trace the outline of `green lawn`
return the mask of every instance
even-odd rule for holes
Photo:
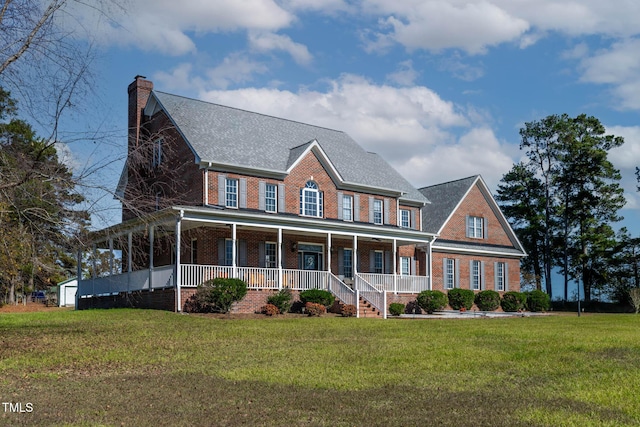
[[[0,425],[112,425],[116,426],[239,425],[413,426],[417,425],[528,426],[609,426],[640,425],[640,315],[553,316],[530,318],[455,320],[320,318],[285,318],[250,320],[225,320],[146,310],[94,310],[0,315],[0,401],[33,405],[32,413],[6,413],[0,405]]]

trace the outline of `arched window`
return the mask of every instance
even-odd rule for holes
[[[319,191],[317,183],[313,181],[307,181],[304,188],[300,188],[300,214],[306,216],[319,217],[323,217],[323,193]]]

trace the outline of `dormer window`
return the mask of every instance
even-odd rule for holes
[[[300,214],[304,216],[317,217],[323,217],[323,193],[320,191],[316,182],[310,180],[306,182],[305,187],[300,190]]]

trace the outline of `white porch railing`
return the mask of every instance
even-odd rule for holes
[[[345,304],[349,304],[353,305],[358,309],[358,298],[355,291],[345,284],[337,277],[329,272],[328,281],[329,289],[333,294],[337,296],[340,301]]]
[[[397,275],[387,274],[363,273],[358,273],[363,279],[380,291],[384,291],[402,293],[417,293],[429,289],[428,276]]]
[[[181,264],[181,287],[196,287],[206,281],[209,280],[220,277],[229,278],[233,277],[233,268],[229,266],[201,265],[189,264]]]
[[[238,278],[246,282],[248,288],[259,288],[278,289],[278,269],[270,268],[239,267],[238,267],[237,270]]]
[[[387,319],[386,300],[386,292],[382,290],[379,290],[371,284],[359,273],[357,273],[355,279],[356,288],[359,292],[360,296],[366,300],[383,314],[383,318]]]
[[[327,290],[329,289],[328,282],[328,276],[330,273],[324,271],[304,270],[288,269],[283,269],[283,279],[282,288],[290,288],[294,290],[322,289]]]

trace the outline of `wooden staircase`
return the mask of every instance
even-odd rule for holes
[[[378,309],[374,307],[366,300],[361,297],[359,299],[359,318],[383,318],[382,313]]]

